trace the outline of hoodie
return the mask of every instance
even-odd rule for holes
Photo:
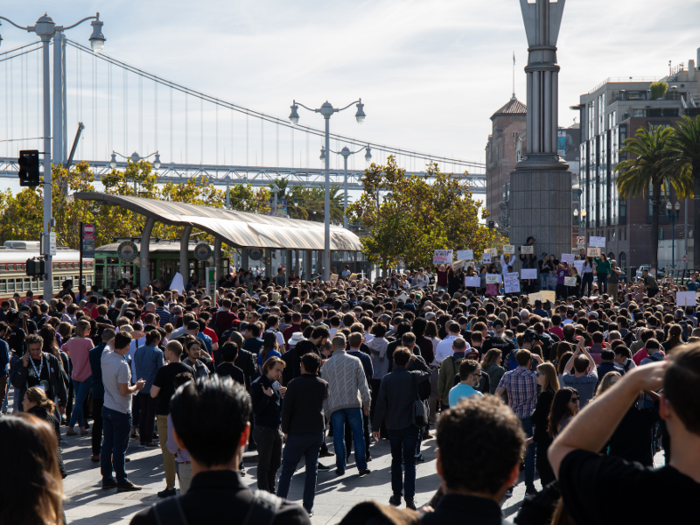
[[[375,380],[380,380],[388,373],[389,361],[386,355],[389,342],[386,338],[375,338],[368,342],[367,345],[369,347],[372,360],[373,371],[374,371],[372,379]]]

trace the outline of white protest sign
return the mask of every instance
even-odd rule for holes
[[[527,246],[521,246],[521,254],[526,254],[524,255],[530,254],[534,254],[534,246],[529,246],[525,245]]]
[[[697,302],[696,293],[695,291],[677,291],[676,294],[676,306],[695,306]]]
[[[535,269],[521,269],[521,278],[524,279],[537,279],[537,270]]]
[[[504,276],[504,286],[506,294],[511,293],[519,293],[520,289],[519,274],[516,272],[512,273],[506,273]]]
[[[577,281],[575,277],[565,277],[564,282],[565,286],[570,287],[577,286]]]
[[[589,247],[587,250],[587,257],[599,257],[601,252],[600,248],[594,247]]]
[[[486,274],[486,283],[489,284],[497,284],[501,282],[501,278],[500,274]]]
[[[561,254],[561,262],[565,262],[568,264],[573,264],[575,260],[575,256],[572,254],[568,254],[565,253]]]
[[[490,251],[492,258],[494,258],[498,256],[498,252],[497,248],[491,248]]]
[[[438,265],[442,264],[451,265],[453,261],[453,250],[435,250],[433,258],[433,264]]]
[[[480,278],[478,277],[465,277],[465,287],[472,287],[479,288],[480,286]]]
[[[589,246],[594,247],[604,248],[606,244],[606,237],[603,237],[591,236],[589,242]]]
[[[574,261],[574,263],[573,264],[579,274],[582,273],[585,261],[580,260],[578,261]]]
[[[457,260],[473,260],[473,250],[458,250],[457,253]]]
[[[513,245],[503,245],[503,253],[506,254],[515,254],[515,246]]]
[[[487,252],[485,251],[482,256],[482,262],[483,264],[487,264],[491,263],[491,256],[490,252]]]

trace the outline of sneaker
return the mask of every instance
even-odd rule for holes
[[[506,491],[505,496],[506,500],[507,499],[512,497],[513,495],[513,490],[514,489],[510,488]]]
[[[336,471],[335,471],[338,476],[341,476],[345,474],[345,471],[340,469],[336,469]]]
[[[91,461],[95,463],[100,462],[100,455],[92,455],[91,457]]]
[[[129,492],[142,490],[141,486],[136,485],[130,481],[126,481],[125,483],[117,485],[117,491],[118,493],[123,492]]]
[[[401,502],[401,496],[399,495],[394,495],[390,497],[389,504],[396,507],[400,506]]]
[[[413,500],[406,500],[406,507],[407,509],[416,510],[416,506]]]
[[[366,468],[367,469],[360,470],[359,473],[360,476],[364,476],[370,474],[371,472],[371,470]]]
[[[534,486],[532,487],[526,488],[525,494],[528,496],[534,496],[540,493],[539,492]]]
[[[331,470],[332,467],[325,465],[324,465],[319,462],[317,468],[319,469],[317,470],[327,471]]]
[[[110,480],[106,480],[102,482],[102,484],[101,489],[106,490],[119,487],[116,481],[117,480],[112,479]]]
[[[162,498],[174,496],[176,495],[176,488],[168,489],[167,486],[164,490],[157,493],[158,497]]]
[[[73,436],[77,435],[77,432],[73,429],[72,428],[68,430],[65,435],[68,436]]]
[[[64,440],[65,439],[60,439],[59,441],[60,445],[67,445],[69,444],[68,441]]]
[[[334,457],[335,455],[334,453],[330,453],[332,452],[325,450],[327,451],[321,451],[319,455],[319,457]]]

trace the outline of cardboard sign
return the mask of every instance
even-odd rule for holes
[[[535,269],[521,269],[521,278],[524,279],[537,279],[537,270]]]
[[[565,277],[564,282],[565,286],[569,287],[573,287],[577,286],[577,281],[575,277]]]
[[[521,254],[527,255],[530,254],[534,254],[534,246],[521,246]]]
[[[539,293],[528,294],[529,304],[534,305],[536,300],[544,301],[543,297],[541,292],[537,292]]]
[[[453,264],[453,268],[454,270],[458,270],[464,267],[466,263],[466,261],[464,260],[459,260]]]
[[[567,254],[563,253],[562,255],[561,253],[561,262],[565,262],[570,265],[574,263],[576,257],[572,254]]]
[[[540,292],[542,299],[543,302],[548,301],[552,304],[556,302],[556,295],[555,291],[544,291]]]
[[[451,265],[453,261],[453,250],[435,250],[433,257],[433,264],[436,265],[444,264],[447,265]]]
[[[334,285],[337,284],[339,276],[337,275],[339,274],[331,274],[330,279],[330,283]]]
[[[478,277],[465,277],[465,287],[470,287],[479,288],[480,286],[480,278]]]
[[[599,257],[601,252],[600,248],[594,247],[589,247],[587,250],[587,257]]]
[[[681,306],[685,307],[686,306],[695,306],[697,303],[697,293],[694,291],[677,291],[676,294],[676,305],[680,307]]]
[[[513,245],[503,245],[503,253],[506,254],[515,254],[515,246]]]
[[[604,248],[606,244],[606,237],[602,237],[592,236],[590,237],[589,246],[591,247],[595,247]]]
[[[516,271],[512,273],[508,273],[504,275],[504,288],[506,294],[511,293],[520,293],[520,288],[519,275]]]
[[[458,250],[457,253],[457,259],[459,260],[463,260],[467,261],[469,260],[473,260],[474,256],[473,255],[473,250]]]
[[[491,254],[488,252],[484,252],[482,256],[482,264],[490,264],[491,262]]]
[[[486,283],[489,284],[497,284],[501,282],[501,278],[500,274],[486,274]]]
[[[492,248],[490,249],[491,257],[494,258],[498,256],[498,252],[497,248]]]

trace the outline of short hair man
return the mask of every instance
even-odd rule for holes
[[[669,509],[674,516],[692,515],[696,502],[693,496],[700,493],[700,399],[697,386],[700,381],[700,345],[691,345],[674,351],[668,359],[632,369],[612,388],[576,416],[555,439],[548,452],[550,463],[559,480],[559,485],[567,512],[574,522],[603,524],[644,522],[653,523],[669,518]],[[620,422],[642,392],[655,392],[663,388],[659,403],[660,415],[665,421],[674,451],[664,468],[652,469],[611,456],[599,455]],[[617,504],[637,495],[649,487],[657,487],[656,496],[664,498],[665,504],[660,506],[656,498],[647,499],[627,508]]]
[[[250,433],[251,400],[244,387],[227,378],[221,378],[215,375],[209,378],[190,381],[178,389],[171,402],[171,415],[173,423],[173,437],[180,449],[188,451],[191,460],[193,478],[187,494],[164,500],[154,508],[146,509],[132,518],[131,525],[154,525],[162,521],[155,516],[165,516],[172,512],[177,513],[188,523],[241,523],[253,505],[259,513],[256,523],[295,524],[310,525],[310,519],[301,507],[261,492],[256,496],[242,481],[237,471],[242,458],[242,452]],[[261,507],[265,506],[274,508],[274,522]],[[228,415],[222,419],[221,413]],[[217,516],[213,522],[211,516]]]
[[[484,396],[476,389],[479,385],[482,374],[479,362],[472,359],[463,359],[459,365],[459,369],[460,383],[456,385],[450,390],[448,399],[450,407],[455,406],[461,399],[468,398],[474,395]]]
[[[443,413],[437,423],[437,472],[441,480],[441,486],[444,494],[434,511],[423,516],[423,525],[469,522],[469,515],[474,512],[475,522],[499,523],[503,520],[500,505],[507,490],[517,481],[520,470],[520,459],[525,438],[520,421],[500,399],[494,396],[479,397],[474,396],[462,400],[456,405]]]

